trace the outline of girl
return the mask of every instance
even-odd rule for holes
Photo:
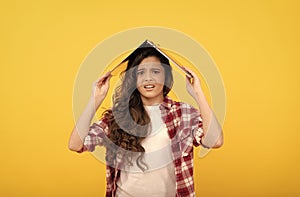
[[[76,152],[93,151],[97,145],[106,147],[107,184],[106,189],[106,196],[178,196],[195,196],[193,174],[193,146],[201,145],[207,148],[220,148],[223,143],[223,135],[220,126],[206,100],[201,87],[199,79],[194,72],[186,68],[193,77],[193,83],[187,78],[186,83],[187,91],[197,102],[199,110],[186,103],[174,101],[167,96],[172,87],[173,78],[169,61],[153,47],[143,47],[136,50],[134,55],[129,58],[126,70],[122,75],[122,83],[114,92],[112,108],[106,111],[101,119],[96,123],[90,124],[97,110],[106,96],[109,88],[109,83],[111,76],[109,71],[95,82],[90,100],[73,130],[69,142],[69,149]]]

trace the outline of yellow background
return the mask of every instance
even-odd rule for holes
[[[224,81],[227,95],[227,113],[224,127],[225,143],[223,148],[211,152],[203,159],[195,159],[196,174],[195,179],[197,195],[202,196],[300,196],[299,178],[300,172],[299,149],[298,145],[299,137],[299,78],[299,1],[284,0],[248,1],[180,1],[180,3],[160,1],[84,1],[18,1],[2,2],[0,7],[1,35],[1,70],[0,74],[1,94],[1,131],[0,196],[103,196],[105,188],[105,166],[88,153],[80,155],[69,151],[67,147],[68,138],[74,124],[72,108],[72,93],[75,78],[81,63],[89,52],[101,41],[118,32],[131,28],[143,26],[162,26],[182,31],[203,45],[211,55],[218,66]]]

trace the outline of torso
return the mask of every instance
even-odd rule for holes
[[[171,141],[168,135],[167,129],[165,123],[162,121],[160,112],[159,105],[152,106],[145,106],[146,110],[147,110],[151,120],[152,128],[150,135],[141,143],[145,150],[144,160],[148,167],[148,169],[144,172],[138,167],[133,159],[133,166],[123,166],[120,176],[119,180],[117,182],[117,187],[116,196],[163,196],[172,196],[172,197],[176,195],[176,186],[175,171],[172,156],[171,145]]]

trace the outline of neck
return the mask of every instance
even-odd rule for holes
[[[143,104],[143,105],[147,106],[151,106],[153,105],[162,103],[164,99],[163,95],[160,96],[155,98],[148,99],[150,98],[141,97]]]

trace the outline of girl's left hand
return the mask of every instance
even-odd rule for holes
[[[186,67],[184,67],[186,70],[190,72],[193,77],[192,82],[187,76],[186,79],[186,88],[188,92],[193,98],[197,100],[197,96],[196,98],[197,93],[203,92],[202,91],[201,84],[200,80],[196,74],[197,73],[195,73],[190,69]]]

